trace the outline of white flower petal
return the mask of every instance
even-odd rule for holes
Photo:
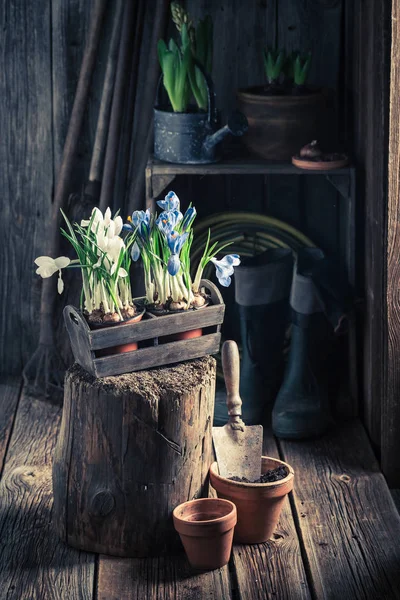
[[[117,264],[115,263],[113,263],[111,269],[110,273],[112,274],[110,275],[113,275],[116,269]]]
[[[115,235],[120,235],[118,234],[122,231],[123,225],[123,221],[121,217],[120,216],[116,216],[114,220],[115,230]]]
[[[58,279],[57,285],[58,293],[61,295],[64,289],[64,283],[62,278],[61,277],[61,273],[60,271],[60,275]]]
[[[47,266],[40,266],[35,272],[43,278],[46,278],[51,277],[54,273],[58,271],[57,267]]]
[[[123,268],[121,267],[118,272],[118,277],[119,277],[123,278],[128,276],[128,275],[127,271]]]
[[[108,207],[105,212],[104,215],[104,223],[106,227],[110,222],[111,220],[111,209]]]
[[[92,211],[92,217],[94,214],[94,220],[97,221],[103,221],[103,215],[99,208],[95,207],[94,207]]]
[[[35,264],[39,266],[39,267],[49,265],[54,265],[54,259],[48,256],[40,256],[35,259]]]
[[[107,236],[109,239],[114,237],[115,235],[115,225],[114,221],[111,220],[108,226],[107,232]]]
[[[81,224],[80,222],[81,227],[87,227],[89,225],[90,221],[91,220],[81,220]]]
[[[66,268],[70,263],[71,261],[68,257],[62,256],[57,258],[56,258],[54,262],[57,268],[60,269]]]

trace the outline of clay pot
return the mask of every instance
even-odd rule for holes
[[[134,351],[138,349],[138,345],[137,342],[130,342],[132,343],[127,343],[108,348],[97,350],[95,352],[96,357],[100,357],[113,355],[123,353]],[[89,325],[91,329],[101,329],[107,327],[111,327],[117,325],[123,326],[124,325],[140,322],[142,320],[145,310],[143,309],[137,314],[133,317],[122,322],[111,323],[103,324],[96,324],[90,323]]]
[[[237,510],[237,523],[234,538],[235,542],[253,544],[265,542],[270,538],[278,522],[283,502],[288,492],[292,491],[294,473],[290,465],[274,458],[262,456],[262,474],[268,470],[282,465],[286,467],[288,475],[283,479],[275,482],[256,484],[236,482],[220,476],[216,461],[210,467],[210,483],[217,492],[219,498],[227,499],[235,503]]]
[[[206,571],[216,569],[226,565],[229,561],[232,545],[234,528],[237,520],[237,513],[235,505],[229,500],[214,498],[204,498],[186,502],[176,507],[173,512],[174,527],[179,534],[189,562],[193,568]]]
[[[329,138],[327,121],[331,120],[329,106],[331,94],[328,90],[313,90],[308,93],[297,95],[286,94],[282,95],[265,95],[263,87],[254,87],[240,90],[237,93],[239,109],[248,117],[249,129],[243,137],[243,142],[250,151],[267,160],[289,160],[304,145],[310,140],[317,139],[323,142]]]
[[[202,336],[202,329],[198,328],[193,330],[182,332],[159,338],[159,343],[166,343],[170,342],[190,339],[197,338]]]

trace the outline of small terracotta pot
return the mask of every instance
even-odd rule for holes
[[[138,345],[137,342],[131,342],[95,351],[96,357],[100,357],[113,355],[123,353],[134,351],[138,349]],[[142,320],[145,310],[141,310],[138,314],[133,317],[122,322],[113,323],[107,324],[101,324],[97,325],[91,324],[89,325],[91,329],[98,329],[107,327],[111,327],[115,325],[125,325],[139,322]]]
[[[237,513],[235,505],[229,500],[214,498],[204,498],[186,502],[176,507],[173,512],[174,527],[179,534],[189,562],[193,568],[200,570],[213,570],[226,565],[229,561],[232,545],[234,528],[237,520]]]
[[[285,466],[288,474],[285,478],[275,482],[256,484],[236,482],[220,476],[216,461],[210,466],[210,480],[211,484],[217,492],[219,498],[227,499],[235,503],[237,510],[237,524],[235,530],[234,541],[238,543],[256,544],[267,541],[272,535],[278,522],[283,502],[286,496],[293,488],[294,471],[290,465],[274,458],[262,456],[262,474],[281,465]]]

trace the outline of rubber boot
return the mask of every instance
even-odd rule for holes
[[[348,285],[331,266],[322,251],[316,248],[307,248],[299,251],[293,279],[290,302],[292,313],[292,324],[291,343],[288,362],[283,383],[275,402],[272,414],[272,425],[274,433],[278,438],[289,439],[303,439],[321,436],[331,423],[327,374],[332,371],[329,357],[334,335],[334,330],[341,321],[349,302]]]
[[[242,350],[241,356],[240,393],[242,401],[242,418],[246,424],[258,424],[271,419],[272,406],[281,382],[283,373],[283,345],[289,317],[289,299],[293,268],[293,256],[290,249],[270,249],[259,255],[244,259],[239,267],[235,268],[235,297],[240,317],[241,342]],[[218,394],[216,400],[214,425],[223,425],[228,420],[224,394]]]

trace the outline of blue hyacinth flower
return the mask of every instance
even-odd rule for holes
[[[172,232],[183,217],[182,213],[178,209],[173,211],[165,211],[161,213],[157,218],[156,223],[159,229],[164,233],[166,237]]]
[[[211,258],[211,260],[214,264],[216,269],[216,275],[219,282],[222,286],[227,287],[231,284],[231,276],[234,272],[234,266],[238,266],[240,263],[240,259],[239,255],[234,254],[228,255],[219,260],[215,258]]]
[[[149,208],[145,211],[139,210],[133,212],[131,217],[128,217],[128,223],[123,225],[123,229],[133,231],[143,223],[145,223],[149,228],[150,221],[150,217],[151,217]]]
[[[179,253],[187,239],[190,234],[186,233],[180,234],[174,230],[168,234],[167,239],[168,246],[172,254],[179,254]]]
[[[158,206],[159,206],[165,211],[172,211],[177,210],[179,211],[180,206],[180,202],[178,196],[172,191],[171,191],[166,195],[164,200],[157,201]]]

